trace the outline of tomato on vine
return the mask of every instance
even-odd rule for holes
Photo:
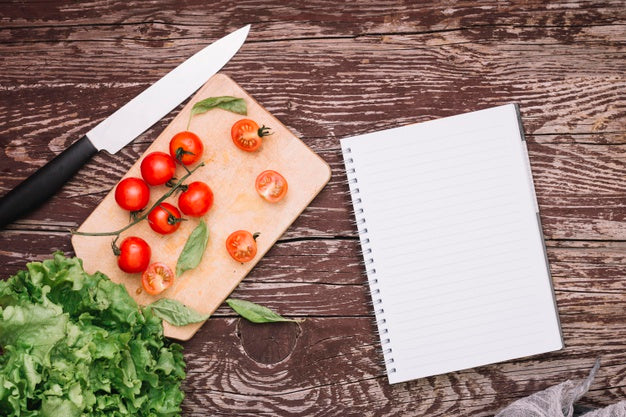
[[[185,165],[192,165],[199,161],[204,151],[204,146],[200,138],[194,133],[190,131],[182,131],[173,136],[169,144],[169,150],[171,157]]]
[[[164,184],[166,183],[174,177],[176,166],[175,160],[169,154],[162,152],[150,152],[142,161],[140,166],[142,178],[149,184],[153,186]]]
[[[170,234],[176,231],[179,227],[182,220],[180,211],[170,203],[162,202],[149,213],[147,218],[150,226],[154,231],[160,234]]]
[[[210,187],[206,183],[199,181],[195,181],[186,186],[184,191],[180,194],[178,201],[178,206],[185,215],[196,217],[200,217],[207,213],[213,204],[213,193]]]
[[[141,238],[134,236],[124,238],[118,249],[113,242],[114,252],[118,257],[117,262],[120,269],[125,272],[130,273],[138,273],[143,271],[148,267],[151,256],[151,249],[147,242]]]
[[[116,187],[115,192],[115,199],[117,203],[122,209],[134,212],[142,210],[148,203],[150,196],[150,191],[147,184],[142,179],[134,177],[124,178]]]

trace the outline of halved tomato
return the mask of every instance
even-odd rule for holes
[[[269,128],[265,126],[259,127],[257,123],[250,119],[241,119],[234,124],[231,129],[231,137],[234,143],[238,148],[248,152],[253,152],[259,149],[262,143],[262,137],[270,135]]]
[[[171,269],[164,263],[157,262],[149,265],[142,275],[142,286],[147,293],[151,295],[158,295],[173,284],[174,280],[174,275]]]
[[[255,187],[258,194],[268,202],[275,203],[283,199],[287,192],[288,188],[288,184],[284,177],[278,172],[271,170],[266,170],[257,176],[255,183]]]
[[[235,260],[239,262],[247,262],[251,260],[256,256],[257,250],[256,237],[257,239],[258,234],[253,235],[249,232],[244,230],[238,230],[229,235],[226,241],[226,248],[230,256]]]

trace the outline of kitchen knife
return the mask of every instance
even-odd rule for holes
[[[166,115],[195,91],[230,60],[243,44],[250,29],[250,24],[214,42],[189,58],[93,128],[84,136],[61,153],[0,199],[0,229],[16,219],[39,206],[54,194],[98,151],[104,150],[112,154],[118,151]]]

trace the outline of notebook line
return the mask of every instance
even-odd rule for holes
[[[477,299],[482,299],[490,297],[494,295],[500,295],[504,293],[508,293],[515,294],[519,291],[533,287],[535,283],[529,283],[527,282],[522,285],[512,286],[507,282],[504,288],[500,288],[494,285],[493,283],[474,287],[474,290],[486,288],[498,288],[494,291],[485,291],[473,296],[466,293],[459,293],[459,291],[450,291],[437,293],[437,296],[440,297],[451,294],[456,295],[458,298],[446,298],[446,301],[450,303],[454,303],[462,301]],[[405,305],[413,305],[417,302],[425,300],[431,300],[431,303],[425,303],[420,306],[422,308],[438,305],[440,305],[441,301],[437,299],[433,300],[433,296],[429,294],[428,296],[424,297],[411,298],[410,300],[405,300],[395,303],[394,308]],[[384,291],[381,298],[385,298]]]
[[[362,184],[372,187],[376,185],[384,185],[385,193],[394,194],[390,192],[400,189],[411,188],[418,188],[424,184],[432,183],[432,181],[415,182],[414,180],[425,178],[439,171],[441,168],[428,171],[414,171],[410,177],[405,177],[403,182],[397,182],[399,172],[394,169],[389,176],[382,176],[373,172],[368,178],[378,178],[378,181],[367,181],[363,180]],[[470,175],[495,171],[497,169],[505,168],[506,164],[492,166],[480,167],[479,169],[468,171],[461,177],[456,173],[449,175],[439,175],[437,179],[438,183],[447,180],[452,180],[466,177],[471,179]],[[482,181],[491,180],[498,177],[491,177],[481,178]],[[460,164],[455,167],[459,170],[466,165]],[[472,178],[470,182],[475,182],[477,178]],[[395,186],[389,186],[390,183],[395,183]],[[466,166],[472,166],[475,164],[469,164]]]
[[[483,327],[494,328],[490,325],[501,324],[508,319],[514,319],[516,315],[520,314],[520,312],[516,311],[512,313],[508,311],[509,314],[503,314],[500,312],[494,312],[500,314],[496,317],[492,314],[489,316],[482,314],[477,314],[470,316],[465,315],[461,320],[453,320],[458,324],[463,326],[465,330],[472,329],[477,329]],[[450,333],[446,331],[429,332],[424,330],[431,328],[436,328],[440,329],[442,325],[444,325],[454,322],[450,321],[446,322],[444,321],[428,326],[419,326],[420,332],[420,337],[425,338],[432,338],[438,335],[445,335]],[[541,314],[536,311],[531,311],[526,313],[526,319],[540,318]],[[482,320],[480,323],[468,324],[466,322],[468,318],[481,318],[486,316],[486,319]],[[404,339],[396,338],[396,340],[408,340],[415,341],[417,338]]]
[[[491,137],[486,133],[492,130],[499,132],[502,127],[507,127],[503,124],[486,127],[485,129],[479,128],[462,131],[449,136],[447,135],[435,135],[428,138],[430,142],[435,142],[441,140],[444,145],[439,148],[435,151],[431,152],[431,154],[438,154],[440,149],[444,151],[458,147],[458,145],[451,140],[457,138],[465,138],[474,133],[481,133],[480,137],[477,140],[480,141],[480,138]],[[378,155],[387,150],[397,151],[397,145],[388,145],[382,146],[371,145],[375,142],[369,142],[367,151],[363,154],[371,154]],[[476,146],[477,144],[476,140],[468,140],[465,143]],[[358,142],[354,142],[353,146],[359,146]],[[451,146],[444,146],[450,143],[454,144]],[[405,127],[411,127],[411,125],[407,125]],[[350,152],[354,151],[351,147]]]
[[[497,204],[490,206],[489,210],[487,210],[482,206],[477,207],[469,205],[470,208],[463,210],[458,208],[454,210],[454,216],[468,215],[474,213],[481,213],[498,211],[499,212],[506,208],[518,208],[511,201],[503,204]],[[397,210],[393,211],[387,210],[383,213],[393,217],[394,221],[411,220],[420,221],[420,215],[432,211],[426,208],[416,211],[411,211],[410,213],[406,213],[406,206],[403,210]],[[365,209],[360,209],[363,211],[358,214],[363,214]],[[449,207],[456,207],[454,204]],[[447,207],[437,207],[440,209]]]
[[[438,311],[429,315],[423,315],[419,317],[418,322],[416,325],[422,332],[425,328],[436,327],[440,327],[444,324],[449,323],[458,323],[458,317],[455,317],[455,320],[443,321],[438,320],[444,316],[449,315],[453,315],[456,311],[456,306],[450,306],[449,310]],[[467,313],[470,312],[476,311],[480,312],[470,317],[478,317],[489,314],[493,317],[493,312],[501,312],[502,308],[494,308],[503,306],[511,309],[511,305],[514,305],[513,302],[524,299],[526,296],[521,294],[516,297],[508,298],[507,300],[503,300],[490,303],[488,307],[492,307],[491,311],[482,306],[478,306],[474,309],[464,309],[464,313],[460,320],[467,318]],[[402,328],[404,324],[411,322],[411,321],[404,319],[397,319],[393,321],[394,328]],[[420,321],[433,318],[437,320],[429,321],[429,325],[424,325],[420,323]]]
[[[511,214],[509,213],[498,215],[487,215],[470,219],[461,219],[457,222],[447,222],[431,223],[431,227],[418,229],[413,226],[420,224],[416,222],[404,225],[400,224],[384,228],[385,235],[391,235],[391,232],[398,230],[409,230],[416,235],[417,239],[421,237],[420,234],[428,234],[428,232],[440,230],[445,226],[447,228],[452,228],[458,226],[463,226],[475,224],[479,224],[483,227],[471,228],[472,229],[463,228],[463,233],[466,233],[478,230],[484,230],[484,221],[488,219],[494,220],[495,219],[504,218],[511,219]],[[506,223],[501,223],[504,225],[513,225],[519,223],[513,221]],[[383,237],[376,242],[384,242],[390,238],[388,237]],[[370,226],[375,225],[375,221],[370,221]],[[438,233],[437,237],[446,236]],[[454,234],[458,236],[458,231]],[[508,232],[510,235],[510,229]]]
[[[419,168],[420,170],[415,173],[429,173],[434,171],[432,170],[424,170],[423,168],[428,167],[441,168],[443,161],[447,166],[457,161],[461,161],[466,162],[472,154],[470,151],[464,154],[460,154],[456,153],[454,157],[446,158],[446,161],[431,160],[428,162],[423,162],[423,155],[405,156],[407,159],[412,158],[405,164],[400,163],[388,168],[375,170],[373,169],[369,172],[373,177],[382,176],[387,180],[390,176],[385,174],[392,174],[391,176],[395,176],[404,169],[413,168]],[[506,156],[506,151],[503,149],[498,152],[491,152],[487,157],[483,157],[482,160],[498,159]],[[361,165],[365,165],[369,161],[363,161]],[[471,162],[477,162],[481,159],[475,159]],[[380,159],[381,155],[377,155],[376,159]],[[375,164],[376,160],[374,160],[370,163]]]
[[[425,277],[404,276],[411,279],[398,279],[398,277],[394,277],[393,281],[399,288],[401,284],[409,283],[413,284],[412,289],[423,292],[432,290],[438,288],[443,288],[465,283],[470,281],[474,283],[483,279],[496,276],[505,276],[510,273],[516,272],[519,268],[516,266],[510,269],[506,269],[489,274],[480,274],[480,278],[476,278],[470,271],[478,271],[485,268],[485,264],[482,264],[473,268],[465,268],[465,274],[458,274],[458,276],[463,276],[463,279],[453,280],[447,279],[442,282],[441,279],[450,275],[447,273],[442,273],[435,275],[428,275],[428,282],[435,281],[439,284],[426,286],[422,285],[426,279]],[[395,292],[387,290],[386,289],[385,294],[390,295],[396,294]],[[400,290],[396,293],[401,296],[402,290]]]
[[[453,252],[456,255],[462,254],[470,252],[475,254],[475,245],[471,244],[474,242],[465,242],[463,246],[455,245],[451,246],[449,242],[454,240],[449,238],[448,242],[437,242],[437,245],[430,245],[426,248],[414,249],[406,251],[392,251],[394,252],[385,251],[385,259],[388,261],[399,258],[406,258],[412,255],[414,260],[417,255],[421,258],[428,256],[429,252],[436,254],[446,250],[446,256]],[[482,250],[520,242],[524,239],[518,238],[513,238],[499,242],[493,242],[487,245],[480,246]],[[504,233],[501,235],[509,235],[509,233]],[[428,243],[433,243],[430,239]],[[488,240],[491,240],[491,235]]]
[[[477,347],[481,349],[481,355],[484,355],[488,353],[494,353],[504,351],[509,351],[513,348],[518,348],[522,346],[533,346],[538,342],[533,339],[528,340],[532,336],[536,336],[546,333],[541,329],[532,331],[519,334],[514,338],[503,337],[490,339],[493,343],[502,342],[510,342],[496,348],[483,348],[484,343],[467,344],[461,343],[456,344],[454,348],[443,350],[439,350],[435,352],[427,352],[423,354],[404,357],[403,360],[410,361],[408,360],[414,361],[416,359],[431,356],[435,353],[438,357],[442,357],[444,353],[473,351],[476,349],[469,349],[472,347]],[[450,358],[446,358],[439,361],[428,360],[428,365],[432,365],[438,363],[445,363],[450,361]],[[528,325],[515,329],[517,330],[529,328],[536,328],[538,323],[529,323]],[[483,336],[489,334],[489,332],[482,334]]]
[[[454,261],[450,262],[446,262],[446,265],[456,265],[465,263],[470,260],[476,259],[477,256],[484,257],[488,255],[491,257],[502,255],[506,255],[511,253],[515,253],[516,251],[509,249],[502,251],[490,251],[486,253],[478,251],[472,253],[473,256],[467,258],[463,258],[459,259],[458,254],[454,254]],[[399,267],[408,265],[412,265],[420,261],[420,258],[411,258],[413,259],[408,259],[403,262],[393,262],[394,267]],[[438,256],[430,256],[422,260],[427,261],[431,264],[434,260],[447,259],[451,257],[450,253],[446,254],[445,253]],[[426,270],[430,268],[418,268],[409,270],[414,273]],[[434,266],[434,268],[442,266]],[[380,264],[380,260],[378,263]]]

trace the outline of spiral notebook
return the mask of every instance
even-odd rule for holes
[[[479,111],[343,139],[341,145],[389,383],[395,383],[562,349],[563,344],[524,135],[517,105],[510,104]]]

